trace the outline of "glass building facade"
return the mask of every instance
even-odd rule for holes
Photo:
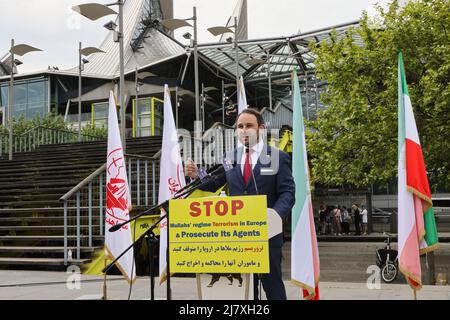
[[[23,80],[15,80],[13,90],[14,94],[13,107],[13,118],[17,118],[22,114],[25,118],[27,120],[34,118],[37,114],[42,117],[48,112],[49,104],[49,83],[48,78],[41,77],[39,78],[35,78]],[[0,105],[3,110],[7,110],[9,102],[9,81],[0,84]]]

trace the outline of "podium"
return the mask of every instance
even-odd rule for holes
[[[246,273],[246,274],[227,273],[219,274],[202,274],[196,273],[196,280],[197,296],[199,300],[253,300],[254,298],[253,282],[254,278],[253,274]],[[268,232],[268,238],[270,239],[278,234],[282,233],[282,219],[273,209],[269,208],[267,210]]]

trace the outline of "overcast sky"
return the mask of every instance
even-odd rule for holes
[[[95,0],[19,0],[9,1],[1,0],[0,5],[0,58],[9,50],[11,38],[15,39],[15,44],[26,43],[44,50],[43,52],[36,52],[30,53],[20,58],[24,64],[19,67],[20,72],[27,72],[45,69],[49,66],[58,66],[60,70],[76,66],[78,62],[78,42],[83,41],[83,47],[92,46],[99,46],[108,31],[101,26],[112,18],[106,17],[93,22],[73,12],[70,7],[82,3],[95,2]],[[373,11],[373,4],[378,3],[384,5],[389,0],[248,0],[248,35],[250,39],[285,36],[313,30],[353,21],[358,20],[364,10]],[[235,7],[237,0],[174,0],[174,17],[187,18],[192,15],[192,7],[197,6],[198,24],[198,35],[200,43],[219,41],[206,30],[210,26],[225,24]],[[182,42],[186,42],[180,35],[188,30],[182,29],[174,35]],[[96,0],[100,3],[111,3],[111,0]]]

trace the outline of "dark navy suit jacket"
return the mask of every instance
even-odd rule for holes
[[[245,186],[242,173],[242,168],[243,164],[240,164],[242,157],[243,147],[233,150],[225,155],[230,161],[236,164],[231,170],[227,171],[225,177],[213,181],[200,189],[213,192],[227,183],[230,196],[255,195],[267,195],[267,207],[272,208],[280,215],[282,219],[286,219],[290,214],[295,202],[295,185],[292,173],[290,159],[289,155],[282,151],[268,146],[265,143],[262,152],[253,170],[258,191],[251,176],[246,186]],[[270,246],[281,246],[283,242],[283,237],[281,233],[270,240]],[[275,164],[278,160],[278,166]]]

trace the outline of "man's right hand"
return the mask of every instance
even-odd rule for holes
[[[197,166],[194,161],[190,160],[187,160],[185,164],[185,176],[187,176],[191,178],[192,179],[196,179],[198,176],[198,170]]]

